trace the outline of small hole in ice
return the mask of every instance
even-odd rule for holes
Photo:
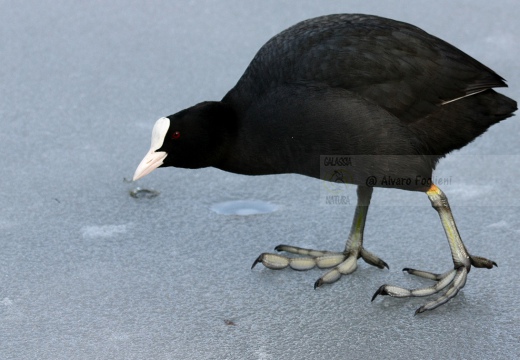
[[[237,200],[235,201],[228,201],[215,204],[211,206],[211,210],[218,214],[227,215],[236,215],[245,216],[259,214],[263,214],[272,212],[276,211],[279,207],[278,205],[268,202],[257,200]]]
[[[152,189],[145,189],[138,187],[129,192],[131,197],[138,199],[144,198],[149,199],[153,198],[161,194],[157,191]]]

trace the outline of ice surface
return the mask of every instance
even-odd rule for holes
[[[451,266],[449,251],[439,220],[425,194],[376,189],[365,232],[366,247],[389,263],[391,270],[380,270],[362,263],[354,274],[332,285],[313,290],[312,285],[323,271],[273,271],[251,265],[257,256],[281,243],[341,251],[348,234],[355,202],[350,206],[320,206],[321,182],[296,175],[246,177],[215,170],[160,169],[135,183],[126,183],[149,146],[154,120],[204,100],[219,100],[236,82],[256,52],[271,36],[302,19],[329,13],[348,12],[372,13],[411,22],[450,42],[485,63],[509,81],[510,88],[499,90],[518,100],[520,95],[519,1],[396,1],[224,0],[131,2],[123,1],[8,1],[0,1],[0,163],[2,171],[0,191],[0,359],[359,359],[363,358],[426,359],[511,359],[520,357],[519,286],[520,233],[518,117],[511,118],[489,130],[484,136],[439,164],[436,175],[454,179],[446,191],[463,238],[471,252],[495,260],[500,266],[492,270],[473,269],[462,292],[448,304],[432,312],[413,317],[413,311],[426,300],[379,298],[371,304],[372,293],[384,282],[416,287],[429,282],[401,274],[403,266],[442,272]],[[221,216],[210,209],[213,204],[251,198],[281,206],[277,211],[253,216]],[[128,193],[138,187],[159,190],[161,196],[134,198]],[[467,161],[467,156],[481,156],[480,161]],[[355,188],[348,195],[355,200]]]
[[[222,215],[240,215],[244,216],[248,215],[263,214],[269,213],[277,210],[279,206],[268,202],[256,200],[237,200],[233,201],[228,201],[222,202],[212,205],[210,209],[215,212]]]

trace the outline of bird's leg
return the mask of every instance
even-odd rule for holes
[[[328,283],[332,283],[338,280],[342,275],[346,275],[355,271],[357,267],[357,259],[361,258],[366,262],[380,268],[389,267],[386,263],[375,255],[364,249],[362,245],[363,241],[363,234],[367,213],[373,190],[372,188],[359,186],[357,190],[358,200],[352,226],[349,237],[343,252],[337,252],[318,250],[314,250],[286,245],[279,245],[274,250],[287,252],[299,255],[304,255],[304,257],[293,258],[271,253],[263,253],[256,259],[252,266],[253,268],[257,263],[261,263],[268,268],[273,269],[282,269],[288,267],[297,270],[306,270],[314,268],[316,266],[320,268],[333,268],[315,282],[315,288]]]
[[[434,285],[427,287],[411,290],[391,285],[384,285],[379,288],[373,296],[372,301],[379,295],[389,295],[395,297],[415,297],[432,295],[441,291],[447,289],[445,293],[437,299],[426,304],[417,309],[416,314],[433,309],[447,302],[451,299],[456,296],[460,289],[464,287],[471,266],[490,269],[494,266],[497,266],[495,262],[481,257],[470,255],[462,241],[458,231],[446,196],[437,186],[432,185],[427,193],[433,207],[438,212],[449,243],[454,264],[454,269],[448,271],[442,274],[438,274],[407,268],[402,270],[411,274],[428,279],[436,281]]]

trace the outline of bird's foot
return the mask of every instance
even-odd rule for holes
[[[498,264],[490,260],[476,256],[470,256],[470,265],[466,266],[460,266],[441,274],[432,273],[424,271],[407,268],[402,270],[416,276],[436,281],[434,285],[422,288],[414,289],[408,289],[391,285],[382,285],[375,293],[372,298],[372,302],[378,295],[388,295],[401,298],[408,297],[420,297],[427,296],[438,293],[447,288],[445,293],[435,300],[425,304],[416,310],[415,315],[425,311],[434,309],[447,302],[457,295],[457,294],[464,286],[466,282],[467,276],[472,266],[480,268],[486,268],[490,269]]]
[[[350,274],[356,270],[357,266],[357,259],[361,257],[367,263],[382,269],[389,268],[386,262],[363,248],[358,251],[352,251],[338,252],[315,250],[285,245],[280,245],[274,248],[277,251],[282,251],[299,255],[304,255],[304,257],[293,258],[271,253],[263,253],[253,262],[252,269],[256,264],[261,263],[267,268],[276,270],[288,267],[301,271],[312,269],[316,266],[319,268],[332,268],[315,282],[314,288],[337,281],[343,275]]]

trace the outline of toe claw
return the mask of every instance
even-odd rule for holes
[[[470,256],[471,265],[478,268],[483,268],[492,269],[494,265],[495,266],[498,267],[498,265],[494,261],[478,256]]]
[[[386,290],[386,285],[383,285],[378,288],[378,289],[374,294],[372,297],[371,302],[373,302],[378,295],[383,295],[381,296],[388,295],[388,294]]]
[[[254,262],[251,267],[252,270],[258,263],[262,262],[262,260],[263,254],[261,254]]]
[[[389,269],[389,267],[387,263],[378,257],[367,250],[363,248],[361,248],[360,255],[363,260],[367,263],[371,265],[375,266],[381,269],[385,268]]]
[[[414,314],[415,317],[416,315],[424,312],[427,310],[423,307],[425,306],[422,306],[416,310]]]
[[[283,246],[282,244],[277,246],[273,249],[276,251],[283,251],[284,244]]]
[[[323,282],[322,278],[319,278],[314,284],[314,289],[318,289],[317,288],[322,286],[324,282]]]

